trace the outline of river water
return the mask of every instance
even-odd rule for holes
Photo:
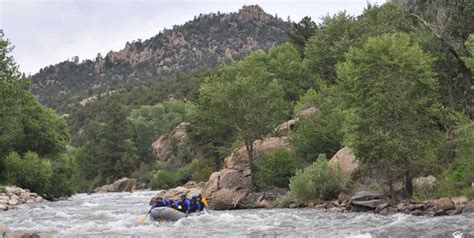
[[[93,195],[80,194],[63,201],[21,205],[16,209],[0,213],[0,223],[5,223],[13,230],[24,230],[54,233],[57,237],[210,237],[281,237],[457,237],[474,237],[474,214],[465,214],[456,216],[434,217],[417,217],[400,214],[385,216],[366,213],[329,213],[316,209],[267,209],[224,211],[212,211],[208,214],[186,218],[176,222],[164,222],[160,223],[148,220],[142,225],[137,222],[148,210],[148,200],[157,192],[149,191],[148,192],[91,194]]]

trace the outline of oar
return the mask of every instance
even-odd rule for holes
[[[145,222],[146,217],[151,213],[149,211],[148,213],[140,218],[139,223],[140,224],[144,224]]]

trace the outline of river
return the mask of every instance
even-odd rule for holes
[[[51,232],[60,237],[197,237],[201,236],[212,237],[244,236],[251,237],[405,237],[474,237],[474,214],[466,214],[454,216],[436,217],[417,217],[401,214],[386,216],[364,213],[329,213],[316,209],[267,209],[224,211],[212,211],[208,214],[186,218],[176,222],[164,222],[160,223],[148,220],[142,225],[137,222],[147,211],[149,198],[157,192],[149,192],[86,194],[73,195],[70,199],[63,201],[21,205],[16,209],[0,213],[0,222],[7,224],[11,230],[25,230],[47,232]]]

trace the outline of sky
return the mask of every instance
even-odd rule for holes
[[[160,30],[185,23],[201,13],[208,13],[220,11],[221,13],[236,12],[244,5],[259,4],[268,14],[277,15],[285,20],[289,16],[292,21],[299,21],[302,17],[309,16],[318,23],[323,15],[333,14],[345,9],[350,15],[360,15],[367,3],[382,5],[386,0],[272,0],[256,0],[252,1],[242,0],[179,0],[175,1],[169,0],[0,0],[0,28],[15,47],[12,53],[22,72],[34,74],[46,66],[79,56],[80,60],[95,58],[98,52],[105,56],[110,50],[116,51],[124,48],[126,42],[141,39],[147,39],[157,34]]]

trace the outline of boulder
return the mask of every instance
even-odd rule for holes
[[[176,145],[180,145],[184,143],[188,137],[187,135],[186,128],[190,124],[186,122],[182,122],[168,134],[162,135],[152,144],[153,151],[157,159],[165,161],[168,160],[172,152]]]
[[[357,193],[351,197],[351,202],[356,201],[366,201],[376,199],[385,199],[386,197],[384,193],[378,192],[366,191],[362,191]]]
[[[133,191],[136,185],[136,179],[130,179],[125,177],[116,181],[112,184],[110,184],[95,188],[94,191],[95,193],[114,192],[128,192]]]
[[[184,194],[189,198],[196,195],[201,194],[202,190],[206,183],[202,182],[197,183],[193,181],[188,181],[185,185],[170,189],[165,192],[162,196],[163,197],[167,199],[171,199],[175,200],[179,199],[180,195]]]
[[[367,207],[375,209],[378,206],[385,203],[385,200],[381,199],[372,199],[374,200],[360,201],[352,201],[353,206],[354,205]]]
[[[412,181],[413,185],[413,189],[416,191],[423,191],[423,190],[432,188],[437,179],[434,176],[430,175],[429,176],[423,177],[418,177],[413,179]]]
[[[4,211],[8,210],[8,206],[5,204],[0,204],[0,211]]]
[[[246,196],[250,192],[251,184],[251,180],[250,176],[244,176],[244,173],[241,171],[233,169],[224,169],[220,171],[215,172],[210,176],[209,180],[205,186],[202,191],[202,195],[207,198],[209,202],[209,206],[214,209],[229,209],[236,208],[242,198]]]
[[[388,203],[384,202],[384,203],[377,206],[375,210],[375,212],[379,213],[390,206]]]
[[[300,119],[307,118],[313,115],[318,112],[317,108],[313,107],[312,107],[302,110],[296,114],[296,118]]]
[[[467,205],[462,209],[462,213],[474,213],[474,206],[472,203],[471,205]]]
[[[297,120],[296,119],[292,119],[290,120],[285,122],[279,125],[276,130],[276,134],[280,136],[288,136],[293,130],[297,122]]]
[[[330,159],[329,164],[333,166],[339,166],[343,175],[348,178],[352,177],[353,174],[359,170],[360,164],[358,160],[356,160],[356,158],[352,150],[348,147],[345,147],[340,150]]]
[[[136,184],[136,179],[130,179],[125,177],[116,181],[112,184],[113,188],[113,192],[128,192],[133,191],[134,187]]]
[[[458,197],[451,197],[451,201],[457,206],[458,205],[463,205],[468,203],[470,199],[465,196],[460,196]]]
[[[13,198],[8,201],[8,205],[13,206],[18,205],[19,201],[16,199]]]
[[[0,237],[6,238],[10,238],[12,237],[11,232],[7,225],[2,223],[0,223]]]
[[[257,153],[260,152],[270,152],[278,148],[283,148],[287,150],[291,150],[292,146],[291,142],[289,138],[285,136],[281,137],[267,137],[262,140],[257,140],[253,143],[254,149]],[[233,151],[231,155],[226,158],[225,161],[224,168],[231,169],[244,170],[249,168],[248,155],[247,151],[245,146],[241,146],[241,147]]]
[[[450,210],[455,209],[455,204],[449,198],[445,197],[443,198],[438,199],[434,201],[433,201],[435,212],[439,213],[440,212],[444,212]]]

